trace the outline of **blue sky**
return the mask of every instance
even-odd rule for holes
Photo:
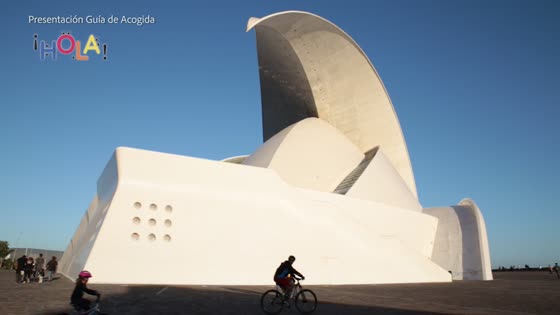
[[[254,32],[245,33],[247,18],[287,10],[309,11],[332,21],[354,38],[374,63],[389,93],[401,123],[411,157],[421,203],[424,207],[454,205],[465,197],[472,197],[483,211],[489,235],[492,265],[546,265],[560,260],[560,245],[558,241],[560,176],[559,78],[560,66],[560,4],[551,1],[387,1],[224,0],[220,1],[93,1],[4,1],[0,6],[1,44],[0,57],[0,175],[1,218],[0,240],[7,240],[14,246],[64,250],[95,193],[97,179],[116,146],[125,146],[212,159],[252,153],[262,142],[259,77]],[[86,63],[59,54],[57,61],[40,61],[38,52],[33,50],[33,33],[41,39],[53,40],[67,30],[84,45],[90,33],[108,45],[107,60],[92,55]],[[121,24],[28,24],[28,16],[108,15],[129,16],[151,15],[157,23],[140,26]]]

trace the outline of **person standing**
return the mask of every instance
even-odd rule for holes
[[[48,281],[52,281],[53,276],[56,272],[58,263],[56,259],[56,256],[53,256],[51,260],[48,262],[46,266],[47,274]]]
[[[18,283],[22,282],[23,279],[24,267],[26,263],[27,259],[26,255],[22,255],[21,257],[17,259],[16,264],[16,282]]]
[[[554,267],[554,271],[556,274],[558,279],[560,279],[560,265],[559,267],[558,263],[555,263]]]
[[[44,274],[45,261],[41,252],[35,262],[36,267],[36,271],[37,275],[35,276],[39,279],[39,283],[42,283],[42,281]]]
[[[24,267],[24,282],[30,283],[33,277],[34,261],[32,257],[28,257],[28,258]]]

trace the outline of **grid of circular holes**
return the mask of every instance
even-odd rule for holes
[[[141,236],[137,233],[131,233],[131,240],[139,240]],[[148,223],[150,226],[154,226],[158,223],[154,218],[148,219]],[[151,233],[147,237],[149,241],[156,241],[157,239],[155,234]],[[164,209],[169,214],[173,212],[173,207],[170,205],[166,205]],[[172,221],[167,218],[163,224],[167,227],[172,227]],[[140,217],[134,217],[132,220],[134,224],[139,225],[141,221]],[[163,240],[167,242],[171,242],[171,237],[168,233],[163,236]],[[150,210],[155,211],[159,208],[156,204],[152,203],[149,207]],[[137,209],[141,209],[143,205],[139,202],[136,202],[132,205]]]

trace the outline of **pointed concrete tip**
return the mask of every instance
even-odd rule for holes
[[[256,17],[250,17],[247,23],[246,32],[250,31],[261,19]]]

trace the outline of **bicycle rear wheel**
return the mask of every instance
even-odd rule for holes
[[[317,306],[317,298],[314,292],[308,289],[304,289],[297,294],[295,298],[295,305],[298,311],[305,314],[309,314],[316,310]]]
[[[267,314],[271,314],[271,315],[280,313],[282,310],[284,305],[283,296],[281,293],[275,290],[269,290],[264,293],[261,298],[261,309]]]

